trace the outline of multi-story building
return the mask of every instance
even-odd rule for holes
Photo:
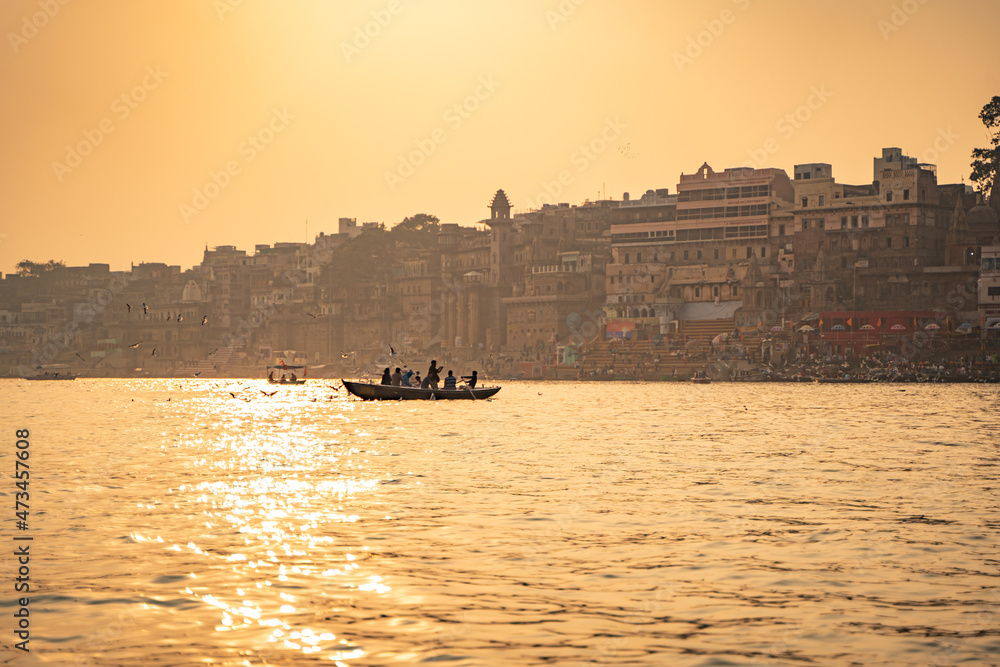
[[[979,323],[984,336],[991,332],[1000,332],[1000,245],[981,247],[981,269],[979,282],[978,303],[980,318]]]
[[[612,227],[612,259],[607,271],[607,309],[610,332],[621,336],[634,329],[641,337],[701,328],[696,322],[711,321],[710,329],[731,330],[735,326],[756,326],[759,318],[754,312],[767,306],[763,293],[758,307],[756,298],[746,299],[744,279],[755,262],[753,290],[759,290],[758,282],[776,272],[776,254],[790,232],[793,189],[787,174],[781,169],[738,168],[715,172],[706,162],[694,175],[681,174],[676,199],[661,191],[635,207],[649,206],[657,212],[641,222],[628,221],[633,206],[623,204],[618,214],[626,221]]]

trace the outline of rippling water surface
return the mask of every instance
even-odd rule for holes
[[[1000,663],[998,460],[1000,385],[799,385],[627,383],[509,383],[492,401],[363,403],[316,380],[304,387],[273,387],[247,380],[82,380],[52,383],[5,380],[0,382],[5,428],[0,446],[5,504],[12,506],[15,428],[31,430],[31,657],[12,649],[14,601],[2,595],[1,664],[116,665],[547,665],[959,665]],[[12,554],[13,510],[7,507],[1,550]],[[15,564],[6,555],[3,587],[10,588]]]

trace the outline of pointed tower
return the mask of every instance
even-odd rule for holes
[[[511,281],[510,249],[512,240],[512,221],[510,216],[511,204],[505,192],[499,188],[490,203],[491,217],[486,223],[491,227],[491,235],[490,282],[493,287],[509,288]]]

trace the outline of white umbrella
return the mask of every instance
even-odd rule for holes
[[[932,322],[924,327],[925,330],[930,331],[935,331],[940,330],[941,326],[937,324]]]
[[[808,325],[805,325],[798,329],[798,331],[803,333],[807,333],[815,331],[815,328],[812,327]]]

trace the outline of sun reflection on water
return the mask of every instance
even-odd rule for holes
[[[301,412],[317,398],[307,392],[278,394],[264,401],[249,391],[226,390],[245,398],[238,400],[202,397],[192,402],[197,409],[191,423],[195,436],[176,444],[171,456],[184,458],[188,474],[168,490],[175,509],[186,511],[190,520],[202,527],[201,533],[175,532],[191,539],[179,540],[133,532],[133,541],[162,544],[184,570],[200,573],[178,592],[214,612],[214,631],[240,635],[240,644],[261,653],[275,649],[319,656],[344,666],[364,656],[365,651],[338,632],[336,617],[316,616],[316,598],[328,598],[335,610],[359,596],[383,596],[392,591],[370,558],[360,558],[369,548],[359,541],[364,501],[378,494],[383,480],[370,472],[369,452],[350,443],[366,436],[363,429],[351,429],[352,404],[344,400],[328,403],[325,408],[337,407],[320,426]],[[156,512],[156,505],[140,505],[144,510]]]

